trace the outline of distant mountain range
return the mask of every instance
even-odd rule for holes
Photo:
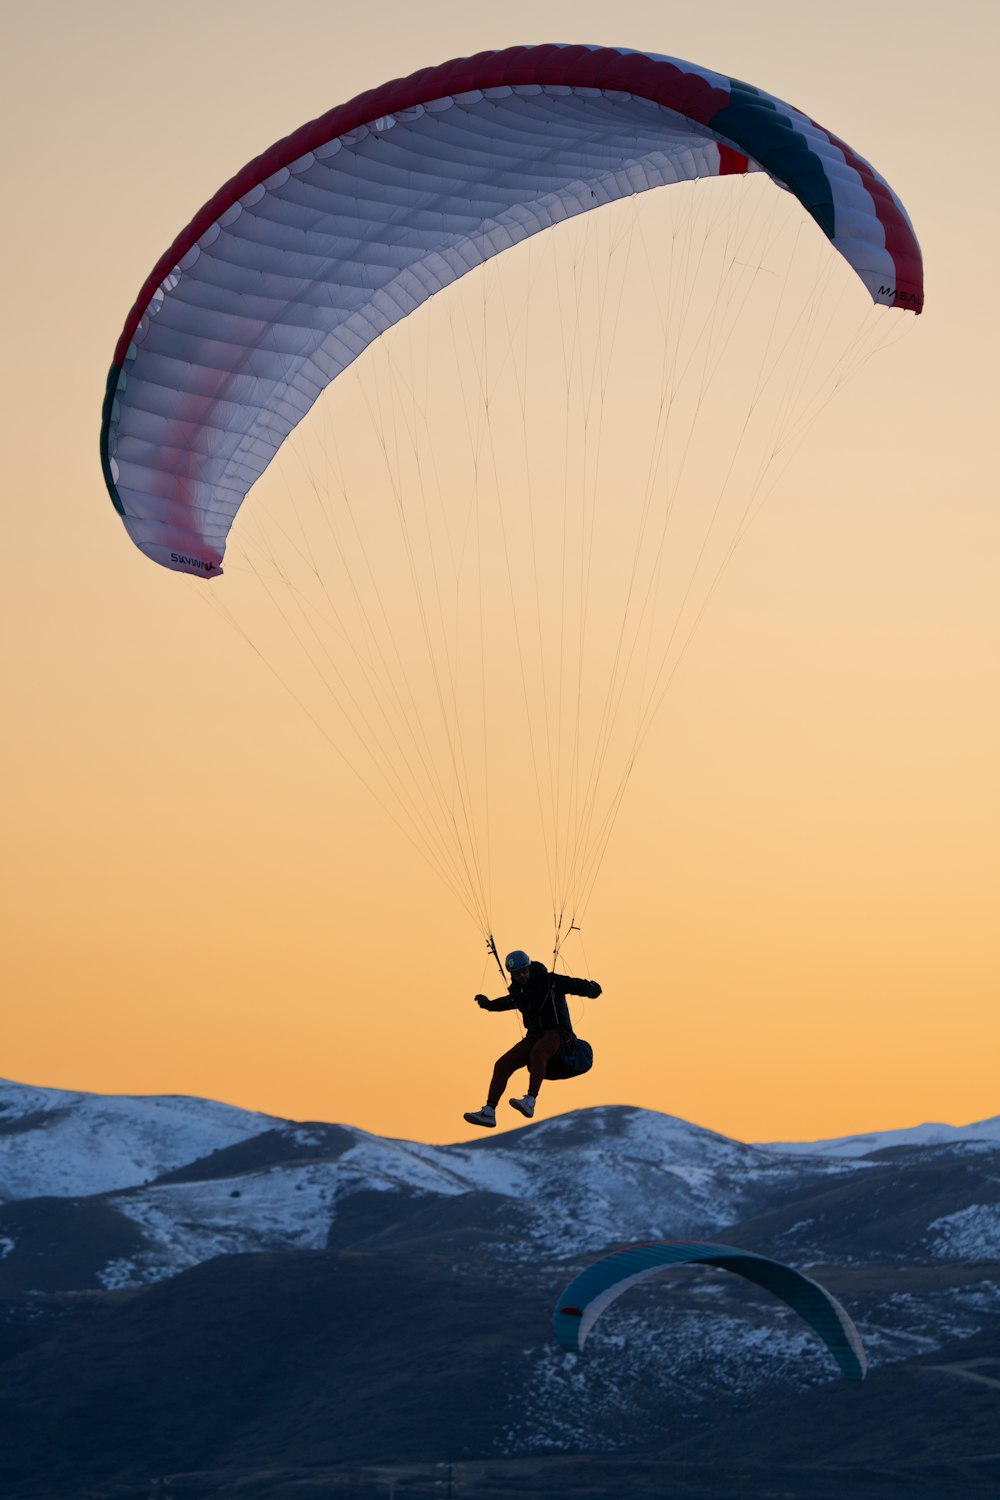
[[[1000,1117],[959,1128],[936,1124],[821,1142],[744,1144],[667,1115],[622,1105],[580,1111],[445,1147],[382,1138],[347,1125],[291,1122],[195,1098],[100,1096],[0,1082],[0,1493],[8,1500],[117,1500],[142,1495],[282,1500],[353,1494],[520,1496],[684,1495],[685,1500],[779,1494],[819,1500],[962,1500],[1000,1495]],[[661,1237],[709,1239],[771,1255],[805,1270],[842,1300],[861,1330],[872,1370],[863,1387],[847,1387],[820,1342],[782,1305],[722,1272],[672,1272],[609,1308],[579,1361],[554,1345],[548,1324],[557,1294],[577,1271],[610,1248]]]

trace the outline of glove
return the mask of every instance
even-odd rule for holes
[[[474,998],[476,1004],[483,1009],[488,1009],[489,1005],[489,998],[483,994],[477,994]]]
[[[598,998],[602,992],[602,988],[598,982],[594,981],[588,981],[587,996],[592,999]]]

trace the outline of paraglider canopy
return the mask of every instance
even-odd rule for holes
[[[376,338],[441,289],[511,246],[574,215],[649,189],[702,178],[761,172],[795,196],[879,303],[920,312],[923,302],[922,257],[904,208],[884,179],[850,147],[798,110],[748,84],[677,59],[616,48],[550,45],[510,48],[450,62],[376,88],[295,131],[246,166],[205,205],[155,265],[126,320],[109,373],[101,442],[105,481],[131,538],[148,557],[169,568],[209,580],[219,575],[231,523],[247,492],[321,393]]]
[[[589,1333],[604,1310],[627,1290],[673,1266],[701,1264],[732,1272],[764,1288],[792,1308],[816,1331],[848,1380],[863,1381],[868,1364],[858,1330],[841,1304],[817,1282],[779,1261],[737,1248],[711,1243],[668,1241],[636,1246],[601,1259],[572,1281],[558,1300],[553,1319],[553,1331],[560,1344],[570,1352],[582,1353]]]
[[[492,941],[493,876],[515,831],[511,798],[534,805],[519,867],[547,866],[556,954],[588,906],[639,751],[734,550],[826,402],[883,338],[923,306],[921,253],[900,199],[859,153],[790,104],[703,66],[623,48],[541,45],[477,53],[374,87],[279,140],[224,183],[164,252],[141,288],[117,343],[106,387],[100,450],[108,492],[133,543],[163,568],[222,585],[192,592],[250,647]],[[516,732],[503,705],[524,702]]]

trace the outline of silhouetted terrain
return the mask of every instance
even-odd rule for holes
[[[299,1500],[340,1495],[577,1497],[674,1496],[695,1500],[952,1500],[1000,1496],[1000,1151],[991,1131],[856,1152],[750,1147],[647,1110],[602,1108],[559,1117],[499,1138],[441,1148],[383,1140],[345,1126],[293,1125],[195,1100],[162,1102],[193,1155],[180,1162],[148,1099],[106,1113],[97,1096],[57,1096],[0,1087],[0,1180],[9,1194],[0,1207],[0,1492],[6,1500],[202,1500]],[[805,1269],[843,1301],[860,1328],[872,1366],[863,1386],[844,1382],[821,1344],[782,1304],[720,1272],[678,1271],[627,1295],[606,1312],[579,1360],[553,1342],[548,1324],[559,1291],[579,1268],[622,1242],[690,1235],[771,1254]],[[52,1192],[116,1166],[127,1161],[130,1183],[86,1193]],[[4,1147],[17,1150],[6,1179]]]

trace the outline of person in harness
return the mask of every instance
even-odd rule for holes
[[[547,1064],[574,1035],[565,996],[569,994],[596,998],[603,992],[598,982],[553,973],[522,950],[514,950],[505,958],[505,967],[512,976],[507,995],[494,999],[478,993],[474,998],[480,1008],[491,1011],[520,1010],[527,1035],[496,1061],[486,1103],[480,1110],[464,1113],[465,1121],[485,1128],[496,1128],[496,1106],[511,1075],[522,1066],[529,1069],[528,1092],[522,1097],[509,1099],[510,1105],[527,1118],[532,1118]]]

